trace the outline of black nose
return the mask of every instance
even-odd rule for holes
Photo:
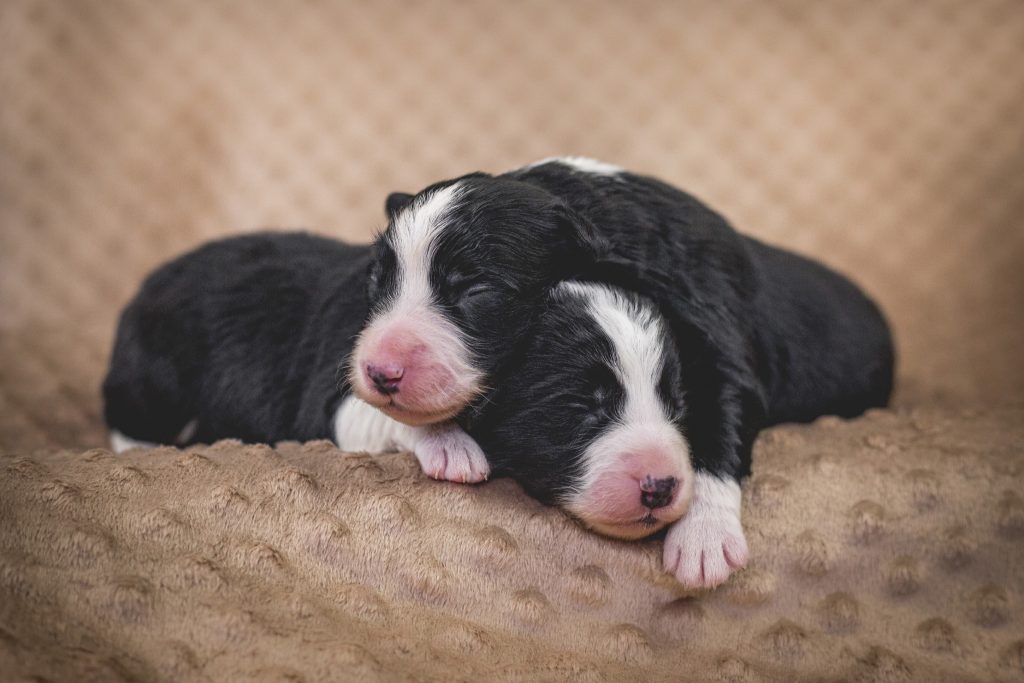
[[[677,479],[672,477],[657,479],[648,476],[641,483],[641,502],[646,508],[654,509],[667,506],[671,503],[677,483]]]
[[[397,393],[401,382],[402,372],[399,368],[381,367],[369,365],[366,370],[368,376],[380,393],[386,395]]]

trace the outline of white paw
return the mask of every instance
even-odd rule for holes
[[[446,423],[426,429],[413,448],[414,453],[424,473],[435,479],[464,483],[476,483],[486,480],[490,474],[490,467],[482,450],[473,439],[454,423]]]
[[[663,561],[665,570],[674,575],[681,584],[688,588],[713,588],[725,582],[732,572],[745,566],[748,558],[748,549],[740,519],[741,492],[737,482],[728,479],[724,480],[698,471],[695,477],[694,496],[689,510],[686,515],[670,527],[664,543]]]

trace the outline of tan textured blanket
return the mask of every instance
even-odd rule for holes
[[[183,452],[170,448],[115,457],[105,450],[3,454],[0,505],[5,527],[0,548],[0,588],[7,598],[0,621],[0,667],[59,680],[105,679],[378,680],[772,680],[971,681],[1016,680],[1024,660],[1021,602],[1024,586],[1023,409],[982,412],[882,411],[850,423],[827,417],[813,426],[779,428],[758,441],[754,476],[745,488],[745,523],[753,560],[747,569],[714,594],[688,597],[660,568],[660,544],[614,542],[583,531],[561,512],[531,502],[508,480],[470,487],[427,480],[409,455],[346,456],[326,442],[245,447],[231,441]]]
[[[443,0],[438,2],[232,2],[225,0],[6,0],[0,11],[0,680],[429,680],[1024,681],[1024,222],[1024,6],[1016,0],[677,2]],[[98,394],[117,313],[150,268],[202,240],[261,226],[302,226],[352,240],[367,240],[380,224],[385,193],[477,169],[499,171],[554,154],[585,154],[651,173],[696,192],[752,235],[810,254],[854,276],[878,299],[892,320],[900,351],[897,407],[859,420],[774,429],[758,442],[744,509],[752,566],[714,594],[685,597],[659,569],[659,543],[627,544],[600,539],[528,499],[509,481],[468,488],[426,480],[408,455],[347,456],[324,444],[265,447],[234,444],[113,456],[106,451]]]

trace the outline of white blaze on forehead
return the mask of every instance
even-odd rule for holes
[[[447,224],[447,220],[452,210],[456,207],[463,190],[460,183],[454,183],[417,199],[394,217],[389,235],[389,242],[395,253],[397,266],[397,293],[390,302],[389,308],[396,308],[399,303],[409,305],[428,304],[432,299],[429,278],[431,260],[436,249],[438,239]]]
[[[394,399],[396,406],[422,414],[446,413],[449,418],[482,390],[483,373],[475,366],[468,338],[439,305],[430,282],[431,266],[441,238],[466,188],[460,183],[454,183],[418,197],[392,219],[386,238],[395,254],[395,288],[376,310],[356,343],[352,379],[355,393],[372,403],[376,395],[368,382],[365,369],[382,357],[404,369],[400,388]]]
[[[550,163],[557,163],[574,169],[583,172],[606,176],[615,176],[625,171],[622,167],[590,158],[579,156],[564,156],[562,157],[550,157],[526,166],[525,168],[532,168]]]
[[[607,286],[578,283],[562,283],[558,289],[579,296],[589,314],[612,345],[611,368],[624,391],[625,399],[622,414],[583,450],[580,480],[571,488],[565,503],[569,510],[591,525],[600,525],[611,519],[630,522],[622,516],[635,515],[633,522],[641,518],[641,509],[638,482],[648,475],[656,478],[675,477],[679,483],[674,501],[662,514],[676,518],[683,513],[688,503],[693,481],[688,444],[672,420],[657,390],[664,365],[665,339],[662,321],[654,307]]]
[[[661,319],[650,305],[641,304],[628,298],[624,294],[606,286],[577,283],[563,283],[560,288],[576,293],[587,301],[588,311],[612,344],[615,355],[612,367],[625,392],[626,400],[621,422],[625,424],[666,421],[668,417],[658,393],[658,387],[664,364],[664,331]]]

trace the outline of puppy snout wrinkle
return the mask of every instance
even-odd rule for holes
[[[366,373],[379,393],[386,395],[397,393],[404,373],[403,368],[392,365],[377,365],[369,364],[366,368]]]
[[[678,483],[676,477],[671,477],[656,479],[649,475],[640,483],[641,493],[641,504],[650,509],[655,509],[667,506],[671,503]]]

